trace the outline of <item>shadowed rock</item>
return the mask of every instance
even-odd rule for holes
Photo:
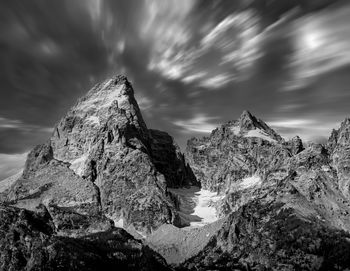
[[[122,229],[114,229],[78,238],[63,237],[55,235],[55,227],[50,218],[50,215],[44,210],[41,212],[31,212],[26,210],[10,207],[0,206],[0,270],[14,270],[19,271],[24,270],[108,270],[170,270],[166,265],[165,261],[157,254],[147,247],[143,245]]]
[[[196,183],[196,179],[176,144],[170,136],[166,133],[148,129],[143,119],[134,95],[133,88],[125,76],[117,76],[94,86],[84,97],[80,99],[58,123],[48,143],[35,147],[28,157],[23,175],[12,187],[4,192],[2,197],[8,202],[24,208],[33,209],[40,204],[56,208],[55,215],[60,218],[58,211],[68,207],[71,212],[76,212],[76,218],[80,215],[89,215],[100,218],[103,225],[107,221],[103,216],[110,218],[116,223],[123,221],[124,228],[131,226],[136,230],[146,234],[165,223],[177,224],[178,216],[175,204],[167,191],[167,187],[179,187]],[[85,220],[82,227],[89,229],[86,225]]]

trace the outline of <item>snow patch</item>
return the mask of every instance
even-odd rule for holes
[[[100,121],[98,117],[96,116],[89,116],[86,120],[89,124],[94,125],[100,125]]]
[[[270,142],[274,143],[277,141],[273,139],[268,135],[268,134],[260,129],[253,129],[255,130],[251,130],[245,135],[243,136],[246,137],[254,137],[261,138]]]
[[[222,196],[218,196],[216,192],[212,192],[208,190],[204,190],[202,188],[199,192],[195,193],[195,200],[197,204],[194,209],[194,212],[190,215],[195,215],[203,219],[199,222],[195,221],[190,223],[190,226],[195,227],[200,227],[218,220],[216,209],[213,205],[213,203],[217,202],[223,198]]]
[[[262,181],[260,177],[256,175],[252,175],[254,176],[244,178],[239,184],[239,187],[242,189],[246,189],[261,185]]]
[[[327,172],[331,171],[330,167],[325,165],[322,165],[322,170],[326,172]]]
[[[71,164],[70,169],[72,169],[77,175],[82,176],[84,170],[84,166],[86,161],[88,158],[88,154],[85,154],[80,157],[74,160],[70,161]]]
[[[239,135],[240,131],[240,127],[236,126],[233,126],[229,129],[234,133],[232,134]]]
[[[116,227],[123,228],[124,226],[124,220],[125,219],[121,218],[120,219],[114,222],[115,226]]]
[[[190,225],[189,227],[201,227],[214,222],[218,220],[219,218],[214,204],[224,198],[222,195],[217,195],[217,192],[212,192],[208,190],[200,189],[194,186],[190,188],[170,189],[168,190],[179,197],[180,203],[180,211],[182,219]]]
[[[208,147],[205,145],[199,145],[201,146],[197,146],[197,150],[204,150]]]

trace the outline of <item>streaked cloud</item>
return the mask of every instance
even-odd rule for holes
[[[297,135],[301,137],[305,141],[318,141],[327,139],[330,136],[332,129],[337,129],[340,123],[335,122],[330,120],[308,119],[294,119],[288,118],[290,119],[282,119],[270,121],[266,123],[278,132],[283,136],[289,139]]]
[[[50,132],[54,129],[51,127],[47,127],[36,125],[31,124],[27,124],[23,122],[20,120],[10,119],[2,117],[0,117],[0,130],[3,129],[16,129],[25,131],[36,130],[44,132]]]
[[[182,82],[187,83],[191,83],[203,78],[206,78],[204,77],[208,76],[206,72],[200,72],[198,73],[192,74],[182,78]]]
[[[180,80],[186,84],[190,83],[207,88],[212,88],[217,89],[224,86],[229,83],[243,77],[249,77],[247,69],[251,67],[255,61],[261,57],[260,44],[262,35],[259,34],[258,16],[253,12],[248,10],[232,13],[220,21],[204,28],[199,31],[188,26],[186,17],[181,17],[177,16],[177,23],[173,22],[171,27],[173,31],[171,35],[167,38],[167,32],[162,31],[162,35],[158,39],[148,66],[148,70],[157,71],[165,77],[174,80]],[[188,14],[192,7],[188,6],[181,12],[181,16]],[[202,37],[198,40],[192,40],[190,35],[195,34]],[[210,65],[208,65],[206,59],[210,59]],[[156,32],[159,26],[155,26]],[[158,14],[153,11],[152,14]],[[175,27],[180,29],[173,29]]]
[[[184,50],[184,48],[190,40],[191,34],[187,21],[187,17],[196,3],[196,0],[170,0],[166,1],[152,0],[145,0],[143,16],[141,21],[140,30],[140,36],[147,42],[152,44],[151,49],[150,62],[149,60],[148,69],[156,71],[171,79],[177,79],[181,77],[186,70],[190,58]]]
[[[350,6],[345,7],[340,7],[332,11],[332,13],[322,12],[306,16],[295,21],[294,24],[294,31],[290,34],[293,36],[295,51],[291,57],[288,66],[292,73],[291,78],[285,85],[284,90],[289,91],[300,89],[314,82],[321,76],[344,66],[350,65],[350,28],[348,28],[350,15]]]
[[[210,89],[215,89],[220,88],[227,84],[229,82],[234,80],[234,76],[233,78],[232,75],[225,73],[227,74],[221,74],[211,77],[207,77],[209,78],[200,81],[199,84],[201,86]]]
[[[18,154],[4,154],[0,153],[0,181],[6,178],[15,174],[16,174],[23,169],[25,162],[27,154],[28,153]]]
[[[153,107],[154,105],[153,101],[148,97],[147,97],[143,94],[141,92],[137,92],[135,95],[135,97],[139,106],[142,111],[142,113],[147,111]]]
[[[22,124],[22,122],[18,120],[13,120],[2,117],[0,117],[0,128],[19,128]]]
[[[179,127],[185,132],[209,133],[213,130],[218,126],[217,122],[214,121],[218,119],[217,117],[209,117],[204,114],[196,114],[193,118],[186,120],[178,120],[171,122],[175,125]]]
[[[184,146],[188,137],[209,132],[224,120],[235,119],[245,108],[258,112],[257,117],[278,116],[274,121],[295,120],[321,120],[328,127],[348,114],[349,94],[348,59],[349,29],[348,3],[343,1],[336,7],[300,12],[295,7],[298,2],[270,1],[263,7],[259,1],[141,0],[80,0],[72,1],[12,0],[0,2],[1,60],[0,105],[0,153],[14,154],[29,151],[34,145],[44,142],[49,138],[51,129],[77,99],[96,83],[119,72],[125,74],[133,84],[137,98],[148,126],[169,132]],[[277,123],[282,134],[311,134],[309,127],[323,127],[322,123]],[[288,79],[290,89],[303,88],[303,93],[279,91],[285,83]]]

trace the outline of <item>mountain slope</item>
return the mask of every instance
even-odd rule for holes
[[[12,207],[8,207],[0,205],[0,270],[92,270],[170,270],[166,265],[165,261],[157,254],[147,247],[143,245],[122,229],[114,229],[78,238],[63,237],[56,234],[54,224],[50,217],[49,213],[43,209],[42,212],[33,212]]]
[[[148,130],[134,96],[133,88],[125,76],[117,76],[97,85],[88,92],[61,120],[55,128],[52,136],[48,142],[33,149],[28,157],[22,177],[2,194],[2,200],[18,206],[34,210],[40,204],[44,204],[50,212],[51,207],[73,211],[80,215],[105,216],[113,220],[115,224],[130,227],[145,234],[149,233],[164,223],[170,223],[177,224],[179,219],[174,202],[167,191],[167,187],[179,187],[197,183],[194,176],[172,138],[167,133]]]
[[[188,141],[186,153],[189,163],[200,181],[203,187],[213,191],[223,192],[236,182],[247,177],[259,176],[263,178],[278,169],[283,172],[285,158],[290,156],[291,149],[289,147],[280,136],[262,121],[254,117],[248,111],[244,111],[240,118],[235,121],[231,121],[214,130],[209,137],[200,138],[193,138]]]

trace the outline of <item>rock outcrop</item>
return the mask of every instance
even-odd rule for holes
[[[341,124],[340,128],[337,130],[333,130],[327,144],[328,150],[330,154],[332,162],[332,166],[334,167],[337,172],[338,180],[338,185],[341,190],[346,197],[350,200],[350,118],[346,118]]]
[[[200,185],[190,167],[185,159],[184,154],[182,154],[179,147],[171,136],[165,132],[151,129],[150,131],[151,141],[151,145],[152,157],[155,165],[158,171],[163,174],[166,178],[168,187],[174,188],[192,185]]]
[[[277,139],[273,141],[260,135],[258,140],[266,141],[270,151],[266,153],[261,146],[255,156],[277,166],[257,162],[253,159],[243,159],[241,174],[235,175],[231,174],[231,186],[223,192],[225,196],[222,206],[222,213],[226,214],[225,222],[218,233],[213,235],[204,249],[196,255],[182,264],[179,270],[206,270],[210,269],[227,270],[343,270],[350,267],[350,259],[349,255],[350,209],[349,199],[346,188],[348,184],[346,170],[348,164],[349,120],[345,120],[339,130],[333,132],[326,146],[319,144],[310,144],[305,150],[299,137],[286,142]],[[191,161],[197,171],[199,163],[203,163],[205,172],[197,176],[200,182],[200,177],[213,170],[222,174],[237,172],[238,167],[234,164],[222,171],[223,160],[233,161],[238,157],[252,157],[251,152],[255,147],[243,137],[256,127],[249,124],[245,132],[226,124],[219,129],[221,136],[216,137],[218,129],[214,131],[210,137],[201,140],[207,143],[200,157],[195,150]],[[251,177],[244,177],[244,166],[254,169],[256,173]],[[223,152],[229,145],[232,141],[237,147],[229,152]],[[188,149],[190,152],[194,140],[190,140]],[[225,156],[214,157],[218,153]],[[250,165],[247,161],[254,161]]]
[[[306,147],[298,136],[286,141],[264,122],[245,110],[238,120],[231,121],[214,130],[209,137],[189,139],[187,149],[187,158],[183,155],[171,136],[164,132],[148,129],[141,115],[130,84],[125,77],[118,76],[96,86],[69,111],[56,127],[50,140],[30,151],[22,176],[15,181],[9,179],[1,189],[0,200],[7,205],[0,205],[0,269],[17,270],[39,269],[50,270],[92,270],[115,267],[132,270],[168,270],[166,264],[160,256],[121,229],[116,229],[114,225],[126,227],[133,234],[147,235],[144,241],[179,270],[345,270],[350,268],[350,119],[346,119],[338,130],[334,129],[326,145],[310,143]],[[214,194],[215,198],[207,207],[186,197],[190,185],[202,186],[194,192]],[[199,223],[201,217],[194,215],[197,207],[199,211],[210,210],[210,221],[204,225],[191,223],[192,219]],[[182,230],[175,226],[191,226]]]
[[[0,206],[0,270],[18,271],[25,270],[88,270],[92,271],[103,270],[170,270],[163,259],[149,248],[136,240],[124,230],[116,228],[106,231],[93,234],[78,238],[65,237],[57,235],[54,223],[51,219],[44,206],[41,212],[33,212],[12,207]]]
[[[286,171],[285,159],[290,156],[290,150],[285,146],[286,144],[282,138],[262,121],[254,117],[248,111],[244,111],[239,120],[229,122],[214,130],[209,137],[200,138],[193,138],[188,141],[187,150],[186,154],[190,165],[199,181],[204,188],[214,191],[223,192],[239,181],[247,177],[255,176],[264,179],[268,178],[270,174],[279,171]]]
[[[40,204],[44,204],[48,210],[56,210],[50,215],[61,217],[59,210],[68,209],[78,215],[110,218],[119,226],[129,227],[146,234],[166,223],[177,224],[178,218],[175,204],[167,191],[167,187],[179,187],[197,183],[191,170],[173,139],[166,133],[147,129],[134,95],[132,86],[124,76],[117,76],[94,87],[77,103],[57,125],[50,140],[45,144],[35,147],[28,157],[22,177],[2,194],[2,200],[20,207],[34,210]],[[106,228],[109,223],[108,219],[102,219],[99,228]],[[88,228],[84,222],[82,227]]]
[[[178,270],[346,270],[350,265],[350,253],[349,233],[334,228],[330,228],[320,220],[302,215],[278,200],[263,200],[259,199],[249,203],[230,215],[228,217],[217,235],[212,237],[208,245],[198,254],[185,262]],[[294,188],[290,187],[291,194]]]

